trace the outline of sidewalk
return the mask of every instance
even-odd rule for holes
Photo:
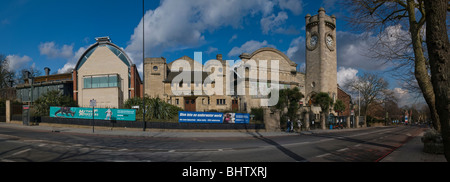
[[[447,162],[443,154],[438,155],[436,154],[432,154],[424,153],[423,150],[423,144],[421,141],[421,137],[423,136],[423,132],[422,134],[416,136],[412,139],[400,147],[395,150],[380,161],[381,162]]]
[[[56,124],[52,124],[42,123],[36,126],[25,126],[18,122],[14,123],[0,123],[0,127],[22,128],[24,129],[46,131],[50,132],[71,133],[75,133],[99,135],[122,136],[150,137],[173,138],[184,138],[191,137],[195,138],[210,137],[262,137],[285,136],[298,136],[299,134],[306,135],[310,134],[331,133],[337,132],[370,129],[368,128],[356,128],[337,130],[319,130],[321,129],[314,130],[288,133],[283,131],[275,132],[268,132],[264,130],[257,130],[251,129],[247,130],[243,129],[225,130],[194,130],[172,129],[155,129],[149,128],[144,132],[142,128],[115,128],[96,126],[94,128],[94,134],[92,130],[92,126]]]
[[[200,131],[168,129],[148,129],[144,132],[141,128],[116,128],[102,127],[96,126],[92,132],[92,126],[86,126],[70,125],[66,126],[60,125],[47,125],[47,124],[36,126],[24,126],[20,124],[12,123],[0,123],[0,127],[21,128],[29,130],[36,130],[52,132],[65,133],[74,133],[87,134],[98,135],[121,136],[151,137],[170,138],[185,138],[189,137],[193,138],[210,137],[260,137],[283,136],[298,135],[298,133],[274,132],[267,132],[263,130],[259,131],[242,129],[242,130],[234,129],[236,130],[206,130]]]

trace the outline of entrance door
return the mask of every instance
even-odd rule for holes
[[[186,98],[184,99],[185,103],[185,111],[196,111],[196,105],[195,100],[197,99],[193,98]]]
[[[232,111],[237,111],[239,108],[238,100],[236,99],[234,100],[232,100]]]

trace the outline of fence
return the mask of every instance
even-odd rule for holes
[[[0,107],[0,122],[6,122],[6,107]]]
[[[156,129],[200,129],[219,130],[242,129],[254,129],[259,130],[265,129],[265,124],[235,124],[213,123],[184,123],[162,122],[146,122],[146,127]],[[92,120],[86,119],[63,118],[43,117],[37,117],[30,119],[34,122],[33,120],[37,120],[41,123],[65,124],[72,125],[79,125],[92,126]],[[119,121],[99,120],[95,120],[95,126],[113,127],[134,128],[142,128],[144,123],[137,121]],[[13,116],[13,120],[21,120],[21,117]]]

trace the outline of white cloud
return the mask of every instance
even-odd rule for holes
[[[88,48],[84,47],[80,47],[77,52],[73,56],[68,59],[66,64],[60,69],[58,69],[58,73],[60,74],[63,73],[67,73],[73,70],[75,67],[77,63],[77,62],[82,55],[86,50]]]
[[[290,59],[298,64],[305,64],[305,39],[303,36],[299,36],[299,37],[292,40],[286,54]]]
[[[348,67],[359,68],[370,71],[377,71],[387,69],[388,65],[377,59],[370,56],[370,51],[375,38],[366,33],[358,34],[347,32],[337,31],[337,56],[338,66]]]
[[[30,57],[25,55],[21,57],[17,55],[9,55],[5,58],[8,60],[8,70],[11,71],[16,71],[24,67],[28,62],[32,61],[32,57],[31,59]]]
[[[245,42],[241,47],[233,47],[231,51],[228,53],[228,57],[237,56],[243,53],[251,53],[255,51],[260,48],[267,47],[275,47],[275,46],[268,44],[266,40],[265,40],[262,42],[252,40]]]
[[[55,42],[44,42],[46,43],[41,43],[39,46],[39,50],[41,55],[45,55],[49,57],[50,58],[65,58],[67,59],[72,57],[73,55],[73,45],[64,45],[60,48],[59,49]]]
[[[369,71],[378,71],[383,70],[393,65],[391,64],[384,64],[384,61],[376,58],[372,57],[373,49],[374,51],[373,43],[375,43],[378,38],[369,33],[365,33],[357,34],[349,32],[339,31],[337,33],[337,49],[337,61],[338,67],[352,68],[357,69],[363,69]],[[291,41],[290,45],[286,53],[287,56],[293,61],[300,64],[305,62],[305,36],[299,36]]]
[[[303,2],[300,0],[279,0],[279,5],[282,10],[287,9],[291,11],[294,15],[300,15],[302,13],[303,9]]]
[[[238,35],[236,34],[234,34],[230,39],[228,42],[230,43],[234,40],[238,38]]]
[[[158,56],[165,51],[171,51],[200,46],[206,42],[204,34],[207,31],[213,31],[219,28],[229,26],[236,28],[241,28],[246,16],[255,16],[259,14],[265,16],[272,14],[273,8],[276,4],[268,0],[250,0],[246,1],[236,0],[216,0],[214,1],[206,0],[186,1],[172,0],[166,0],[161,2],[159,7],[153,10],[147,11],[144,16],[144,22],[141,20],[130,39],[129,43],[125,50],[129,55],[135,64],[142,62],[143,27],[145,30],[145,57]]]
[[[342,87],[349,81],[352,80],[357,79],[357,76],[358,70],[351,68],[339,67],[339,69],[337,73],[337,80],[338,84]]]
[[[210,54],[214,52],[217,52],[218,50],[218,48],[212,47],[210,47],[212,46],[208,47],[208,50],[204,52],[207,54]]]
[[[270,31],[274,31],[276,30],[281,31],[280,28],[280,26],[284,24],[288,18],[288,17],[287,13],[282,11],[281,13],[280,11],[276,17],[273,13],[271,16],[270,16],[262,18],[260,22],[262,29],[262,30],[264,34],[268,34]]]
[[[398,106],[401,107],[408,105],[414,102],[412,99],[411,95],[406,89],[398,88],[394,88],[393,91],[396,98],[398,102]]]

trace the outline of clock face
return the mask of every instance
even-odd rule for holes
[[[311,37],[310,42],[310,47],[315,47],[317,43],[318,39],[319,38],[315,35]]]
[[[328,35],[326,38],[326,42],[328,46],[332,46],[333,44],[333,38],[332,37]]]

